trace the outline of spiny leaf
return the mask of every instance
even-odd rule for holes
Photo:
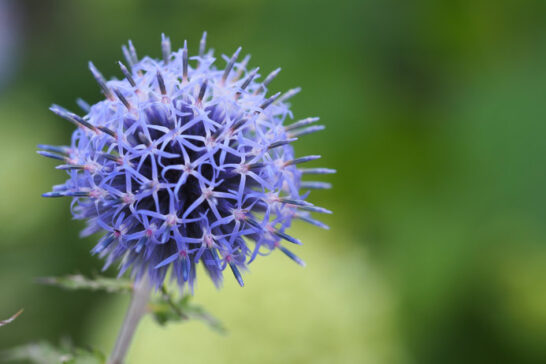
[[[16,319],[23,311],[23,309],[19,310],[19,311],[9,318],[3,321],[0,321],[0,327],[10,323]]]
[[[71,275],[60,277],[47,277],[38,279],[39,283],[58,286],[69,290],[86,289],[95,291],[102,290],[112,293],[123,293],[132,292],[133,288],[133,283],[129,280],[121,278],[118,279],[99,276],[92,278],[88,278],[82,275],[76,274],[78,275]]]
[[[17,347],[4,352],[0,358],[2,362],[19,361],[24,361],[35,364],[51,364],[55,363],[70,364],[105,364],[105,356],[101,353],[93,349],[71,348],[59,348],[47,342],[38,342]]]
[[[149,312],[153,315],[154,319],[161,325],[165,325],[170,322],[184,321],[192,319],[203,321],[213,329],[220,333],[224,334],[226,330],[222,323],[216,318],[209,313],[201,306],[190,302],[192,296],[186,295],[176,300],[163,286],[162,289],[162,295],[148,305]]]

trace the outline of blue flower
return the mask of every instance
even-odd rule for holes
[[[328,227],[310,216],[312,212],[331,213],[304,200],[312,189],[330,187],[323,182],[302,182],[302,174],[333,174],[333,170],[321,168],[302,169],[300,164],[320,158],[316,156],[295,157],[292,144],[298,137],[323,129],[313,125],[319,118],[309,118],[284,126],[292,116],[287,99],[297,93],[299,89],[267,96],[268,85],[280,71],[275,70],[259,83],[258,68],[246,70],[249,56],[237,62],[241,47],[230,57],[224,57],[227,63],[223,70],[216,68],[213,52],[205,49],[206,32],[201,40],[199,55],[189,58],[186,43],[182,49],[172,52],[169,38],[162,37],[163,59],[139,58],[131,42],[122,48],[128,65],[119,63],[124,78],[107,82],[91,62],[88,67],[105,95],[104,100],[90,106],[82,100],[77,101],[86,114],[80,116],[56,105],[50,107],[54,113],[76,125],[70,146],[40,146],[40,154],[63,162],[57,168],[68,172],[68,180],[43,196],[50,197],[72,196],[71,208],[74,218],[88,221],[82,237],[99,232],[105,233],[91,252],[105,259],[105,269],[115,262],[120,262],[120,276],[129,269],[136,280],[147,274],[157,288],[162,284],[170,268],[180,287],[193,287],[196,277],[196,266],[200,262],[218,287],[221,283],[224,269],[229,266],[240,285],[244,285],[240,272],[257,257],[278,249],[299,264],[305,263],[284,246],[301,243],[286,232],[293,219],[300,219],[323,228]]]

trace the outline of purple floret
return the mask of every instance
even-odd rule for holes
[[[313,125],[319,118],[308,118],[286,126],[282,124],[293,117],[286,100],[300,90],[267,96],[267,86],[280,70],[275,70],[260,83],[258,69],[247,70],[248,55],[241,63],[237,62],[240,48],[229,58],[225,69],[216,69],[212,51],[205,51],[205,35],[201,41],[199,56],[188,58],[187,47],[171,53],[170,38],[162,37],[163,60],[146,57],[139,59],[131,42],[122,48],[128,64],[119,63],[124,79],[107,81],[91,62],[89,66],[106,99],[90,106],[82,100],[77,101],[86,114],[82,117],[54,104],[51,108],[53,112],[76,125],[70,146],[40,146],[40,154],[63,162],[56,168],[67,171],[69,179],[43,196],[50,197],[72,196],[71,208],[74,218],[88,221],[82,237],[99,232],[105,233],[91,252],[105,259],[105,269],[115,262],[120,262],[120,276],[129,270],[136,280],[147,274],[156,287],[162,285],[169,270],[182,289],[187,285],[193,290],[197,264],[202,264],[216,285],[221,285],[224,268],[229,267],[239,283],[243,285],[241,273],[259,255],[266,255],[277,248],[300,265],[305,263],[282,244],[300,244],[299,240],[285,233],[293,219],[297,218],[323,228],[327,226],[311,217],[310,212],[331,213],[306,201],[309,189],[330,188],[327,183],[301,181],[302,175],[334,173],[329,169],[301,169],[300,164],[317,159],[318,155],[295,158],[292,144],[298,137],[323,129]]]

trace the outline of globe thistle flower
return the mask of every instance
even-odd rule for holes
[[[119,63],[123,78],[107,81],[91,62],[89,68],[106,98],[91,106],[81,100],[77,101],[86,114],[81,116],[53,104],[51,111],[76,125],[70,146],[40,146],[39,154],[62,161],[57,168],[69,173],[65,184],[55,186],[45,197],[72,197],[71,210],[74,218],[88,221],[82,237],[99,232],[105,233],[91,252],[105,259],[105,269],[115,262],[120,262],[119,275],[130,269],[135,280],[147,275],[157,288],[163,283],[170,268],[180,287],[188,285],[192,290],[196,277],[196,267],[200,262],[218,287],[221,283],[224,269],[228,266],[241,286],[243,282],[241,272],[257,257],[278,249],[300,265],[305,264],[285,246],[301,242],[286,232],[293,219],[299,219],[323,228],[328,227],[311,217],[311,213],[331,213],[306,201],[310,189],[330,188],[328,184],[320,182],[302,182],[303,174],[327,174],[335,171],[323,168],[301,169],[302,164],[320,158],[315,155],[296,157],[292,145],[298,137],[323,129],[313,125],[319,118],[308,118],[284,126],[292,116],[287,100],[300,89],[268,95],[268,86],[281,69],[275,70],[259,83],[258,67],[247,71],[248,56],[238,63],[241,47],[230,57],[223,57],[227,64],[224,69],[216,69],[213,52],[206,50],[206,33],[203,34],[197,56],[189,58],[186,41],[182,49],[172,52],[169,38],[162,36],[162,59],[139,58],[132,42],[122,48],[127,64]]]

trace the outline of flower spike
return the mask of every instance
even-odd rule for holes
[[[97,82],[102,90],[104,94],[108,99],[112,100],[113,96],[111,91],[109,87],[108,87],[104,78],[91,61],[90,61],[88,65],[91,72]]]
[[[292,243],[294,248],[302,244],[288,229],[296,219],[326,229],[327,225],[313,218],[315,213],[332,213],[307,201],[310,190],[331,188],[331,184],[318,181],[302,181],[302,176],[335,173],[331,168],[299,168],[301,164],[320,158],[317,154],[295,158],[294,145],[298,137],[322,130],[323,126],[314,124],[319,118],[307,118],[288,125],[284,122],[293,116],[287,100],[301,90],[297,88],[284,92],[269,92],[269,86],[281,69],[274,70],[261,82],[257,81],[259,68],[248,68],[249,55],[239,62],[240,47],[230,56],[224,56],[227,62],[224,69],[217,69],[212,50],[206,48],[207,33],[203,32],[197,56],[189,57],[186,40],[182,49],[172,52],[170,38],[161,34],[161,54],[159,59],[138,56],[132,42],[122,48],[124,63],[118,62],[123,78],[108,82],[90,61],[89,68],[106,98],[93,105],[77,101],[85,114],[80,116],[57,105],[51,105],[52,112],[76,125],[69,146],[38,145],[38,153],[60,164],[55,168],[66,173],[66,181],[42,196],[51,198],[64,197],[72,199],[71,209],[74,219],[88,221],[82,236],[102,232],[102,237],[90,252],[104,259],[104,268],[120,262],[119,275],[129,273],[136,280],[146,276],[156,288],[162,287],[167,276],[173,277],[181,289],[193,289],[200,264],[218,288],[225,272],[230,270],[239,285],[244,286],[243,276],[249,265],[258,257],[277,250],[299,265],[306,265],[301,259],[281,244]],[[195,68],[190,65],[195,59],[198,63]]]

